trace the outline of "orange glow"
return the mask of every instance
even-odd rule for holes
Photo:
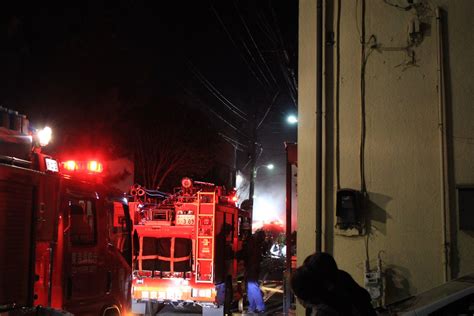
[[[78,169],[78,165],[75,161],[71,160],[67,161],[63,163],[64,169],[71,171],[74,171]]]
[[[237,196],[233,196],[232,199],[233,202],[237,202],[238,198]]]
[[[88,171],[97,173],[101,173],[103,171],[103,167],[101,163],[97,161],[90,161],[87,163],[87,167]]]

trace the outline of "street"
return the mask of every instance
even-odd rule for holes
[[[156,314],[159,315],[202,315],[202,308],[199,306],[190,306],[181,308],[175,307],[171,305],[166,305]],[[283,303],[283,298],[282,294],[276,293],[269,298],[266,302],[266,315],[277,315],[282,313]],[[241,313],[237,311],[233,311],[232,315],[246,315],[245,313]]]

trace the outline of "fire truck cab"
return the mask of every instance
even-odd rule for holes
[[[0,315],[50,315],[61,309],[76,315],[125,315],[130,311],[131,261],[131,222],[126,202],[122,196],[102,183],[100,173],[102,166],[98,161],[61,163],[52,157],[44,154],[33,144],[37,141],[28,132],[28,120],[14,112],[0,109],[0,235]]]
[[[223,310],[224,304],[230,304],[232,300],[232,288],[237,276],[237,261],[234,254],[242,247],[242,238],[250,232],[250,213],[237,208],[235,204],[235,196],[226,194],[224,188],[208,183],[193,181],[188,178],[183,178],[181,187],[175,188],[173,195],[144,189],[138,186],[131,187],[134,202],[129,202],[130,211],[134,219],[134,251],[132,293],[134,313],[146,314],[153,313],[159,305],[166,303],[176,306],[181,306],[189,304],[202,306],[204,315],[206,309]]]

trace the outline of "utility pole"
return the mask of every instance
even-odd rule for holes
[[[290,278],[292,271],[293,244],[292,235],[292,203],[293,191],[292,193],[293,181],[292,166],[297,164],[297,143],[285,142],[286,158],[286,270],[284,274],[284,289],[283,310],[286,314],[290,310],[292,291],[290,285]]]
[[[251,129],[252,129],[251,133],[249,157],[250,161],[249,165],[250,169],[250,175],[249,180],[250,178],[249,189],[249,197],[250,205],[252,209],[252,216],[253,214],[253,205],[255,185],[255,176],[256,172],[255,168],[256,166],[257,154],[258,144],[257,139],[256,116],[256,110],[252,118]]]

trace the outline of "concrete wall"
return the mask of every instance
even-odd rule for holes
[[[452,118],[451,135],[453,163],[453,171],[454,183],[458,185],[467,184],[474,185],[474,76],[474,49],[473,36],[468,34],[467,30],[474,30],[474,20],[471,15],[474,10],[474,1],[464,1],[442,1],[441,6],[446,8],[449,30],[448,34],[449,40],[449,77],[451,84],[448,91],[448,100],[452,105]],[[460,275],[474,271],[474,231],[456,231],[456,235],[458,246],[459,265],[458,269]],[[454,223],[458,226],[458,218],[454,217]],[[456,252],[454,260],[456,264]]]
[[[315,138],[316,130],[315,125],[316,117],[315,108],[316,98],[315,87],[316,75],[315,71],[316,63],[316,40],[315,36],[316,24],[315,14],[316,10],[316,2],[309,0],[300,0],[299,19],[299,65],[298,120],[298,176],[297,180],[298,186],[298,217],[297,224],[298,264],[301,264],[307,254],[314,252],[315,246],[315,181]]]
[[[472,40],[474,1],[468,0],[426,2],[428,8],[419,15],[427,25],[422,42],[413,49],[415,57],[414,61],[404,50],[372,50],[369,45],[366,72],[366,124],[365,175],[370,202],[368,206],[370,230],[368,248],[371,264],[375,266],[377,255],[381,250],[387,279],[387,303],[430,288],[444,281],[444,272],[442,186],[437,83],[437,50],[435,9],[438,5],[447,12],[447,53],[446,59],[449,177],[452,202],[450,206],[454,246],[451,265],[453,276],[474,272],[474,233],[457,231],[457,211],[455,185],[460,184],[474,184],[474,69],[474,44]],[[299,61],[299,118],[301,123],[298,128],[299,163],[298,182],[298,263],[314,250],[315,217],[314,213],[315,171],[315,78],[316,0],[300,0]],[[360,90],[361,46],[359,38],[361,16],[360,1],[342,1],[341,13],[340,70],[340,187],[360,189],[359,153],[360,139]],[[407,25],[414,16],[414,11],[403,11],[385,4],[383,0],[366,0],[366,40],[373,34],[377,39],[377,48],[402,47],[407,45]],[[326,250],[333,253],[341,268],[350,272],[359,283],[363,282],[366,236],[350,237],[338,235],[331,224],[326,227]],[[335,217],[333,204],[326,200],[326,225]],[[335,147],[327,147],[325,154],[326,159],[333,160]],[[327,196],[335,196],[335,184],[325,188]],[[327,133],[326,144],[334,144],[333,133]],[[328,117],[334,107],[333,102],[327,102]],[[335,169],[326,170],[326,177],[334,177]],[[335,129],[334,120],[330,119],[326,123],[330,128]],[[330,64],[327,73],[335,69]]]

